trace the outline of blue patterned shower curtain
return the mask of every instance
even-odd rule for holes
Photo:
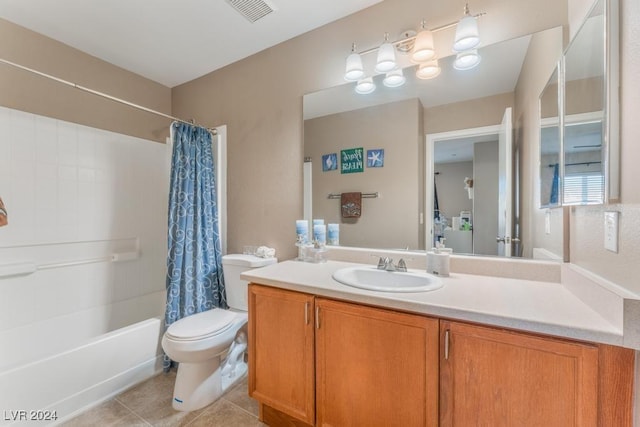
[[[165,328],[181,318],[217,307],[227,308],[221,262],[222,257],[218,224],[215,175],[212,148],[212,137],[209,131],[203,128],[181,123],[172,123],[173,145],[168,214],[168,248],[166,285],[167,297],[165,320]],[[170,360],[165,356],[165,370],[170,367]]]

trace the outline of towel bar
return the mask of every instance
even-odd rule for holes
[[[372,193],[362,193],[362,197],[365,198],[376,198],[379,196],[378,192],[374,192]],[[341,193],[331,193],[326,197],[329,199],[340,199],[341,197]]]

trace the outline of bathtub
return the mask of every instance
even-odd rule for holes
[[[91,339],[79,346],[0,373],[0,400],[3,412],[0,425],[53,425],[67,420],[85,410],[154,375],[162,370],[162,355],[159,342],[164,328],[162,318],[154,317],[107,333],[101,336]]]

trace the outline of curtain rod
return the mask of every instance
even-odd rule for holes
[[[54,76],[13,62],[0,58],[0,62],[32,73],[58,82],[82,91],[108,99],[112,101],[120,103],[136,109],[167,118],[178,122],[192,125],[196,125],[194,121],[188,121],[136,104],[113,96],[99,91],[82,86],[77,84]],[[218,131],[214,128],[205,128],[215,136]]]

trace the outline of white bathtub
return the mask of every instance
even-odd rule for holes
[[[158,373],[162,368],[162,359],[160,345],[163,321],[159,318],[151,318],[104,334],[74,348],[0,373],[0,405],[2,409],[0,425],[56,424],[69,419],[86,409],[117,394],[121,391]],[[47,420],[35,421],[31,418],[50,418]]]

